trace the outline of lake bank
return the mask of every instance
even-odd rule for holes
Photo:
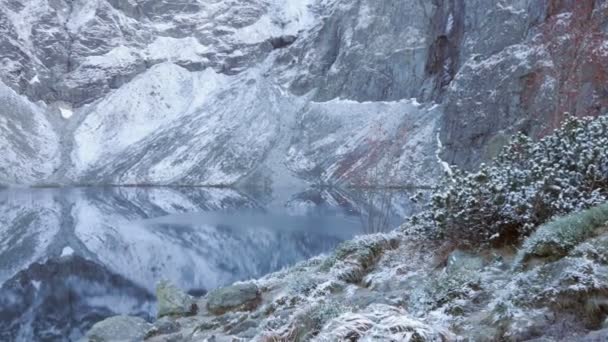
[[[550,227],[541,229],[517,248],[483,248],[465,251],[453,244],[413,237],[403,231],[366,236],[341,244],[330,256],[314,258],[282,271],[254,280],[214,291],[201,298],[182,296],[176,288],[164,284],[156,293],[161,298],[173,298],[160,304],[172,309],[151,325],[142,321],[121,331],[121,335],[112,335],[112,330],[130,318],[118,317],[96,325],[88,335],[95,341],[107,341],[120,336],[128,340],[165,341],[425,341],[604,341],[608,336],[605,301],[608,293],[608,228],[601,224],[564,250],[544,248],[563,238]],[[540,239],[547,231],[553,238]]]

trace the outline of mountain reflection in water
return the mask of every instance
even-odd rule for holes
[[[154,290],[158,280],[166,279],[187,291],[200,295],[211,289],[237,281],[259,277],[317,255],[329,252],[341,242],[358,234],[376,231],[378,227],[366,227],[373,215],[387,216],[386,228],[394,228],[402,218],[415,210],[406,192],[391,195],[390,211],[385,208],[382,200],[373,200],[377,194],[331,190],[311,190],[294,194],[287,191],[271,194],[245,194],[228,189],[173,188],[84,188],[80,189],[11,189],[0,192],[0,341],[76,340],[95,322],[116,314],[135,315],[149,319],[155,315]]]

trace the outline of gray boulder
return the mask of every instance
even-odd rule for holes
[[[158,317],[171,316],[188,316],[196,314],[198,311],[198,307],[194,298],[185,293],[173,285],[166,281],[161,281],[157,286],[156,293],[158,304]]]
[[[243,283],[215,290],[209,293],[207,297],[207,309],[211,312],[218,315],[235,310],[250,310],[255,308],[259,303],[261,299],[259,288],[254,283]]]
[[[89,331],[86,336],[85,341],[96,342],[129,342],[142,341],[148,332],[153,326],[141,318],[128,316],[114,316],[97,323]]]

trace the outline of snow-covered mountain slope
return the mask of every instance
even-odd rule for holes
[[[436,173],[425,171],[436,169],[435,148],[431,142],[438,128],[437,124],[441,114],[437,106],[422,106],[414,100],[406,100],[390,102],[357,102],[350,100],[334,100],[326,102],[312,102],[297,115],[297,129],[294,133],[287,155],[287,166],[296,174],[305,179],[329,184],[342,181],[355,183],[359,185],[384,185],[395,186],[407,184],[430,184]]]
[[[445,0],[433,2],[412,0],[232,0],[126,1],[104,0],[0,0],[0,80],[18,94],[9,93],[26,110],[24,115],[11,115],[13,106],[0,104],[4,127],[19,127],[25,119],[31,122],[29,130],[0,130],[3,146],[16,146],[0,158],[0,183],[43,183],[229,185],[249,183],[282,185],[304,181],[336,184],[387,183],[428,184],[440,171],[437,152],[448,162],[471,168],[494,153],[514,131],[522,130],[536,137],[547,133],[559,123],[566,111],[579,116],[606,114],[608,101],[605,85],[608,78],[608,2],[604,0],[559,1],[555,0]]]
[[[99,181],[112,184],[165,184],[232,185],[258,165],[275,143],[279,132],[281,110],[291,109],[277,89],[257,72],[247,73],[231,77],[219,75],[210,70],[192,73],[171,63],[165,63],[156,66],[97,105],[76,130],[74,147],[75,178],[92,183]]]
[[[59,139],[43,108],[31,103],[24,97],[17,94],[11,89],[0,82],[0,183],[18,183],[27,184],[52,176],[59,164]]]

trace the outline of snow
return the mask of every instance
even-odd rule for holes
[[[100,5],[99,0],[78,0],[73,2],[72,14],[67,23],[67,29],[73,33],[76,33],[84,26],[90,21],[95,19],[97,9]]]
[[[62,251],[60,257],[65,257],[70,256],[74,254],[74,250],[71,247],[67,246],[62,249]]]
[[[74,113],[71,105],[67,103],[62,103],[58,105],[58,108],[62,117],[62,118],[66,119],[66,120],[71,118],[72,117]]]
[[[279,36],[284,32],[279,28],[272,22],[272,18],[268,15],[264,15],[254,24],[249,26],[244,27],[240,29],[235,33],[234,37],[239,41],[249,44],[253,44],[261,42],[266,40],[274,36]]]
[[[89,65],[103,68],[122,67],[127,66],[135,63],[138,57],[136,52],[130,48],[125,46],[119,46],[114,48],[104,55],[94,56],[87,57],[83,65]]]
[[[34,84],[39,84],[40,82],[38,75],[36,75],[31,79],[30,79],[28,83],[33,85]]]
[[[359,14],[357,18],[358,22],[357,23],[357,29],[360,30],[364,30],[368,28],[372,23],[373,15],[371,11],[371,9],[369,5],[365,3],[362,3],[361,5]]]
[[[218,74],[210,69],[200,72],[192,72],[170,63],[163,63],[154,67],[91,108],[82,123],[76,130],[73,158],[76,162],[75,174],[84,174],[98,166],[103,166],[102,173],[112,175],[112,184],[172,184],[183,185],[182,180],[187,179],[188,184],[201,185],[232,185],[248,173],[266,154],[278,139],[281,116],[295,116],[296,108],[294,99],[278,97],[278,88],[271,85],[260,70],[254,69],[240,75],[230,76]]]
[[[41,285],[41,283],[42,282],[38,281],[33,280],[32,283],[32,284],[36,290],[39,290]]]
[[[30,0],[23,3],[25,6],[20,11],[16,12],[10,9],[12,6],[8,6],[5,13],[13,24],[19,38],[28,49],[33,49],[34,47],[31,37],[33,27],[37,20],[43,15],[51,11],[47,0]]]
[[[308,172],[321,165],[324,156],[329,165],[320,180],[329,181],[340,174],[341,165],[354,155],[363,151],[345,175],[355,174],[369,167],[374,152],[365,145],[375,139],[397,148],[400,143],[390,144],[390,138],[398,138],[397,126],[409,124],[400,115],[418,115],[425,110],[415,101],[392,104],[361,103],[344,100],[334,103],[341,116],[328,115],[328,119],[342,121],[344,128],[312,141],[310,146],[291,146],[292,136],[297,133],[299,111],[311,99],[307,96],[295,96],[289,92],[285,78],[273,76],[277,54],[272,53],[264,59],[266,52],[248,44],[263,42],[270,38],[285,35],[306,35],[306,30],[316,27],[335,2],[322,0],[265,0],[257,2],[216,2],[200,3],[200,12],[182,13],[170,18],[156,16],[138,21],[103,1],[75,0],[66,25],[71,34],[80,34],[89,28],[95,32],[95,39],[108,35],[113,40],[98,50],[89,49],[90,41],[78,41],[75,48],[87,50],[74,59],[74,70],[66,76],[69,91],[89,83],[101,88],[104,95],[91,95],[94,101],[82,108],[55,106],[66,122],[58,124],[66,150],[62,158],[53,159],[63,163],[58,174],[48,177],[57,168],[57,164],[42,163],[51,172],[31,173],[51,182],[106,182],[116,184],[163,184],[227,185],[236,183],[257,169],[263,169],[283,182],[304,182],[303,177],[290,172],[285,165],[285,155],[288,150],[292,170]],[[408,160],[405,146],[399,154],[399,167],[406,167],[421,150],[420,146],[408,145],[412,152]],[[360,25],[368,25],[372,15],[370,5],[363,5],[360,15]],[[192,24],[192,35],[177,35],[175,30],[160,31]],[[50,123],[46,135],[56,139],[45,146],[58,148],[58,140]],[[404,35],[417,45],[422,35],[418,33]],[[192,73],[176,64],[208,69]],[[418,145],[427,138],[427,130],[415,140]],[[323,131],[326,127],[311,127],[307,134]],[[15,152],[9,150],[7,159],[20,160]],[[338,153],[337,157],[324,155],[325,148]],[[115,37],[109,33],[119,29],[125,36]],[[254,66],[246,63],[260,58],[264,61]],[[243,18],[232,18],[231,13],[243,13]],[[347,108],[352,106],[357,114],[350,116]],[[139,36],[136,31],[154,33]],[[383,110],[389,107],[392,113],[386,115]],[[302,147],[315,154],[302,153]],[[22,128],[21,122],[9,125]],[[217,29],[226,34],[217,36]],[[212,70],[234,75],[219,74]],[[41,81],[35,77],[30,81]]]
[[[517,3],[509,5],[505,5],[504,3],[499,2],[495,5],[501,10],[510,12],[514,15],[521,15],[525,13],[526,12],[526,8],[521,5],[526,3],[525,2],[519,4]],[[518,6],[523,8],[515,8],[515,6]]]
[[[190,73],[185,69],[171,63],[163,63],[155,66],[95,106],[75,133],[76,148],[73,154],[79,168],[84,169],[109,155],[118,153],[187,114],[192,105],[196,106],[205,100],[209,94],[220,89],[226,77],[209,70],[198,73]]]
[[[443,151],[443,146],[440,137],[440,133],[437,133],[436,138],[437,144],[437,148],[436,152],[435,152],[438,163],[442,166],[443,171],[449,176],[453,176],[453,171],[448,163],[441,159],[441,154]]]
[[[450,13],[448,17],[448,20],[446,26],[446,31],[447,33],[451,33],[454,27],[454,18],[452,13]]]
[[[179,38],[165,37],[158,37],[148,47],[145,53],[147,57],[153,60],[164,60],[173,61],[188,60],[192,61],[201,60],[201,55],[211,51],[208,47],[203,45],[194,37]]]
[[[31,103],[27,98],[18,94],[0,82],[0,101],[3,105],[2,121],[0,121],[0,167],[3,171],[0,175],[0,183],[9,184],[30,184],[40,181],[52,173],[59,161],[59,139],[49,121],[43,108]]]
[[[439,111],[429,111],[423,107],[414,99],[389,102],[361,102],[335,99],[322,103],[311,103],[303,114],[299,124],[302,131],[295,133],[295,141],[306,141],[305,145],[297,143],[288,149],[287,158],[289,168],[297,173],[322,169],[321,182],[333,182],[343,179],[355,179],[359,182],[369,182],[377,185],[378,182],[407,184],[426,183],[423,179],[415,179],[410,176],[428,165],[424,161],[431,155],[425,148],[434,144],[434,129]],[[426,171],[429,177],[433,172]],[[384,151],[378,154],[379,148]]]
[[[314,0],[270,0],[268,13],[262,16],[253,24],[239,29],[235,32],[234,37],[237,41],[249,44],[259,43],[273,37],[285,35],[297,35],[300,31],[309,29],[314,26],[318,19],[311,11],[312,7],[318,1]]]
[[[533,47],[523,44],[516,44],[508,47],[499,53],[495,54],[488,58],[477,61],[475,60],[480,56],[476,55],[472,56],[467,63],[467,67],[474,69],[488,69],[495,70],[500,64],[505,62],[508,59],[514,59],[514,60],[511,66],[511,72],[515,72],[516,69],[521,66],[527,66],[530,61],[532,56],[543,53],[539,48]]]
[[[599,46],[598,51],[599,49],[599,54],[603,56],[608,56],[608,40],[604,40],[602,44],[600,45]]]

